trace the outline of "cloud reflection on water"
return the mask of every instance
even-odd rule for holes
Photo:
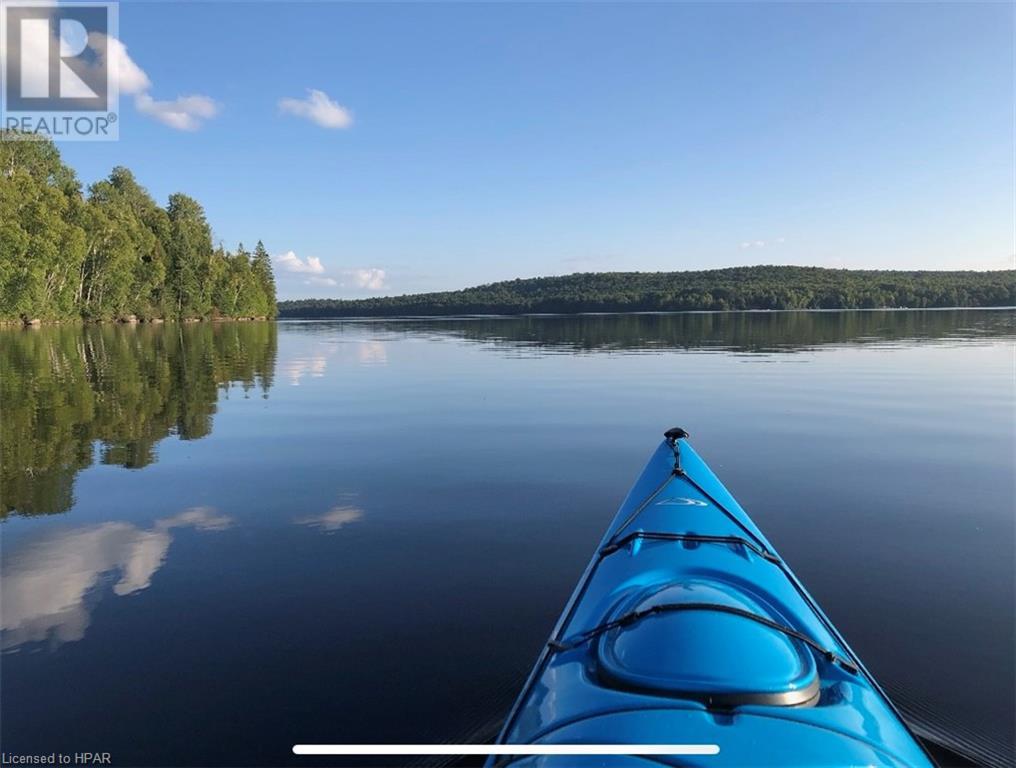
[[[106,574],[119,574],[111,589],[118,596],[131,595],[148,588],[154,575],[163,564],[177,528],[191,528],[204,531],[220,531],[232,526],[232,519],[209,507],[193,507],[171,517],[157,520],[149,530],[126,522],[112,522],[60,531],[37,539],[4,560],[0,589],[0,631],[0,649],[12,649],[25,643],[49,640],[55,644],[82,640],[90,622],[91,596]]]
[[[295,523],[319,529],[329,533],[334,532],[351,523],[357,522],[363,518],[364,514],[363,510],[357,507],[348,505],[339,505],[332,508],[327,512],[319,515],[298,518]]]

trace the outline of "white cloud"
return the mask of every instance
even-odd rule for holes
[[[338,285],[338,283],[334,278],[315,276],[308,279],[305,283],[309,285],[317,285],[321,286],[334,287]]]
[[[352,114],[344,107],[338,104],[322,91],[314,89],[308,89],[308,95],[305,99],[287,98],[280,99],[278,103],[279,108],[282,112],[305,118],[322,127],[332,129],[348,128],[353,122]]]
[[[308,274],[315,274],[319,275],[325,272],[325,268],[318,257],[309,257],[304,261],[297,257],[294,251],[291,250],[274,257],[274,261],[285,271],[293,273]]]
[[[135,98],[135,105],[138,110],[175,129],[189,131],[197,130],[202,124],[202,120],[214,117],[218,112],[218,106],[213,100],[205,96],[195,95],[179,97],[170,101],[162,101],[153,99],[148,93],[139,93]]]
[[[216,116],[220,110],[218,104],[206,95],[189,95],[170,100],[156,100],[150,93],[153,85],[147,74],[130,56],[126,45],[116,38],[93,33],[89,37],[89,43],[100,50],[105,42],[106,59],[112,71],[116,73],[120,93],[133,95],[136,110],[174,129],[185,131],[194,131],[201,127],[203,121]]]
[[[374,268],[362,268],[360,269],[350,270],[348,273],[356,286],[363,289],[376,290],[381,290],[385,288],[386,272],[384,269]]]
[[[104,58],[108,63],[111,70],[117,74],[118,86],[121,94],[140,94],[148,91],[152,85],[150,80],[146,73],[131,59],[123,42],[116,38],[93,32],[89,36],[89,43],[98,50],[105,49],[106,54]]]
[[[151,89],[151,82],[146,74],[128,55],[126,46],[119,39],[96,32],[90,32],[87,37],[87,44],[97,56],[94,66],[105,66],[116,76],[119,92],[123,94],[138,94]],[[40,38],[34,35],[25,36],[22,43],[25,47],[25,55],[19,58],[25,62],[26,70],[25,77],[31,80],[40,79],[48,79],[49,51],[52,46],[58,45],[63,53],[69,54],[82,48],[80,41],[66,39],[62,36],[58,39],[52,35]]]
[[[296,255],[294,251],[290,250],[273,256],[273,261],[280,272],[306,276],[302,281],[304,285],[330,288],[339,287],[347,287],[371,291],[378,291],[387,288],[387,274],[384,269],[371,267],[341,270],[333,272],[331,276],[319,257],[310,256],[302,259]]]
[[[220,110],[215,101],[205,95],[189,95],[170,100],[156,100],[149,93],[153,86],[147,74],[130,56],[126,45],[117,38],[94,32],[88,35],[87,43],[97,54],[98,64],[106,64],[116,77],[120,94],[134,95],[136,110],[177,130],[193,131],[200,127],[203,120],[213,118]],[[59,40],[51,36],[48,42],[29,35],[26,45],[31,46],[24,57],[29,69],[27,77],[48,77],[48,48],[54,45],[67,46],[71,41]],[[74,50],[81,47],[75,41]]]
[[[781,244],[785,242],[785,237],[779,237],[769,241],[763,240],[748,240],[740,242],[740,249],[750,249],[754,248],[759,249],[764,248],[768,245],[772,246]]]

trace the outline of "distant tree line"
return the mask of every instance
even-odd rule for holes
[[[1016,270],[983,272],[967,271],[867,271],[788,266],[754,266],[702,271],[581,273],[564,276],[509,280],[456,291],[353,300],[311,299],[280,302],[279,317],[446,315],[718,310],[859,309],[880,308],[983,307],[1016,305]]]
[[[185,194],[172,194],[165,208],[159,206],[126,167],[115,167],[107,179],[92,184],[84,194],[73,170],[64,164],[55,145],[49,140],[12,140],[6,132],[0,136],[0,320],[42,321],[81,318],[90,320],[256,318],[270,318],[276,315],[276,292],[270,257],[260,241],[251,254],[241,246],[231,252],[213,244],[211,230],[200,203]]]

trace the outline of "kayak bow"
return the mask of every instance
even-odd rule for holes
[[[689,766],[901,766],[931,766],[930,760],[881,689],[758,528],[689,444],[683,429],[670,429],[621,507],[574,592],[502,730],[498,744],[716,745],[719,753],[630,755],[531,755],[492,759],[488,765],[538,766],[631,765],[654,763]]]

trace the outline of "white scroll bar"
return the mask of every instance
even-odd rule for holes
[[[501,744],[494,745],[474,744],[295,744],[292,751],[297,755],[367,755],[390,756],[420,755],[600,755],[719,755],[720,747],[715,744]]]

